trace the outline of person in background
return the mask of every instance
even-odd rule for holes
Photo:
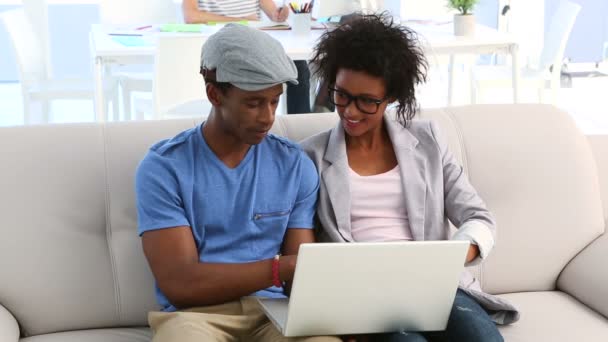
[[[425,80],[427,63],[414,32],[395,22],[385,14],[361,16],[321,36],[311,61],[319,77],[328,82],[329,101],[335,105],[340,121],[335,128],[306,139],[300,144],[313,160],[321,179],[317,218],[320,223],[319,240],[334,242],[379,242],[452,239],[468,241],[470,245],[466,259],[467,266],[486,260],[494,245],[496,228],[495,219],[469,181],[461,166],[452,154],[436,123],[422,120],[412,120],[418,110],[414,87]],[[423,341],[437,339],[450,341],[485,342],[504,341],[495,323],[506,324],[516,321],[519,315],[515,308],[501,298],[484,293],[475,279],[468,272],[464,272],[445,331],[430,333],[412,331],[356,337],[365,341]],[[450,238],[450,221],[459,231]],[[393,103],[396,110],[386,110]],[[402,262],[424,262],[416,259]]]
[[[270,20],[277,22],[281,22],[286,20],[289,14],[289,8],[286,6],[277,7],[273,0],[184,0],[182,3],[182,8],[184,19],[186,23],[224,22],[230,21],[251,20],[260,20],[260,11],[262,10]]]
[[[273,0],[183,0],[182,5],[183,16],[186,23],[222,22],[248,20],[260,20],[261,10],[271,20],[277,22],[283,22],[288,18],[290,10],[288,6],[282,6],[278,7]],[[294,62],[298,73],[298,84],[287,84],[287,113],[291,114],[304,113],[308,113],[311,111],[310,100],[310,72],[307,61],[299,60]]]
[[[276,108],[285,82],[296,82],[296,69],[280,43],[261,31],[241,25],[228,24],[205,42],[201,59],[201,70],[206,86],[205,90],[213,109],[205,122],[176,136],[153,145],[138,167],[136,174],[136,196],[139,232],[144,252],[156,282],[156,295],[162,311],[149,313],[148,320],[156,342],[244,341],[325,342],[340,342],[334,337],[285,338],[266,317],[256,301],[255,296],[282,298],[293,277],[299,244],[314,241],[312,230],[319,184],[318,176],[310,159],[295,143],[268,133],[274,122]]]

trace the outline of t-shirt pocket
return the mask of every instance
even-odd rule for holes
[[[291,209],[272,209],[270,210],[260,210],[254,211],[252,219],[256,225],[260,227],[263,230],[270,230],[274,231],[279,230],[284,230],[287,226]]]

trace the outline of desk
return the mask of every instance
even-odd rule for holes
[[[510,54],[512,58],[512,74],[513,96],[514,102],[518,104],[519,96],[519,77],[518,44],[516,39],[511,35],[499,32],[495,29],[480,24],[476,25],[476,31],[474,36],[468,37],[459,37],[453,35],[453,22],[442,24],[424,24],[404,22],[404,24],[417,32],[424,48],[426,54],[445,55],[450,55],[450,60],[448,94],[448,105],[453,105],[453,92],[455,80],[455,55],[462,54],[475,54],[479,55],[484,54],[495,53]]]
[[[430,24],[404,23],[419,33],[426,54],[450,55],[450,69],[448,89],[448,104],[452,105],[453,101],[455,55],[462,54],[507,53],[513,57],[513,82],[514,102],[518,101],[519,70],[517,60],[518,44],[514,39],[491,28],[478,24],[476,35],[472,37],[455,37],[452,33],[452,24]],[[103,108],[104,99],[103,88],[103,79],[105,74],[111,71],[111,65],[146,64],[152,64],[155,52],[154,42],[155,34],[175,34],[173,33],[151,33],[144,37],[150,42],[150,46],[125,46],[113,40],[109,34],[108,28],[101,25],[92,25],[89,37],[95,84],[95,98],[94,96],[96,120],[102,122],[107,120],[107,114]],[[323,32],[322,30],[312,30],[310,36],[306,37],[295,36],[291,31],[265,31],[283,44],[286,52],[293,60],[309,60],[316,42]]]

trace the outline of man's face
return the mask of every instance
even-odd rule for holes
[[[265,137],[272,126],[274,121],[276,108],[278,107],[279,98],[283,92],[283,86],[280,84],[272,87],[257,91],[246,91],[234,86],[230,88],[220,95],[221,103],[219,107],[224,128],[227,133],[246,144],[252,145],[260,143]]]

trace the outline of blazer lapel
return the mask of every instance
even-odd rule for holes
[[[385,116],[385,122],[390,137],[393,144],[395,153],[400,167],[401,177],[408,219],[410,227],[414,240],[424,240],[424,223],[425,211],[426,189],[426,182],[424,177],[426,164],[424,159],[416,153],[416,148],[418,141],[411,133],[398,122]]]
[[[351,232],[350,215],[350,206],[351,208],[350,195],[349,169],[345,144],[344,133],[340,123],[331,131],[324,157],[324,159],[331,164],[322,172],[322,179],[325,185],[336,220],[337,229],[342,237],[347,241],[353,241]]]

